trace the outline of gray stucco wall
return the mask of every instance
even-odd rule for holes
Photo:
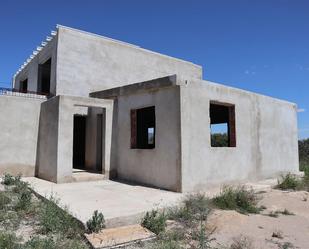
[[[182,151],[182,181],[183,191],[190,191],[204,189],[209,186],[243,181],[249,179],[260,179],[275,176],[282,172],[298,172],[297,120],[296,106],[291,103],[225,86],[204,81],[190,80],[181,85],[181,123]],[[210,147],[210,130],[209,101],[216,101],[235,104],[236,122],[236,147]]]
[[[41,108],[39,129],[38,136],[38,145],[36,169],[36,175],[40,178],[55,182],[57,182],[57,161],[58,151],[58,132],[59,110],[59,96],[50,99],[42,104]]]
[[[117,144],[111,148],[116,150],[112,168],[116,170],[119,178],[175,191],[180,191],[181,184],[180,179],[180,118],[179,87],[166,88],[143,93],[129,95],[119,96],[114,108],[114,123],[113,130],[118,133],[112,142]],[[131,110],[155,105],[156,126],[155,145],[155,149],[130,149],[130,142],[131,134],[130,111]]]
[[[57,52],[58,36],[56,35],[52,40],[48,42],[46,46],[44,46],[40,52],[27,64],[21,72],[17,74],[13,81],[13,88],[19,89],[20,82],[28,78],[28,90],[36,92],[38,87],[38,65],[44,63],[51,57],[51,72],[50,87],[50,91],[54,96],[56,93],[56,86],[57,78],[56,80]]]
[[[109,173],[110,163],[112,124],[113,101],[91,98],[67,96],[60,95],[52,98],[42,104],[40,121],[38,154],[37,167],[37,174],[40,178],[59,183],[68,182],[72,181],[72,175],[73,167],[72,163],[73,157],[73,117],[75,113],[80,113],[85,112],[85,107],[104,108],[106,109],[106,117],[105,137],[103,151],[104,156],[102,159],[105,174]],[[94,144],[87,144],[93,149]]]
[[[189,62],[184,61],[140,48],[136,46],[124,43],[85,32],[60,26],[58,29],[58,45],[57,68],[57,94],[64,94],[78,96],[88,96],[90,92],[97,91],[143,81],[168,75],[179,73],[190,78],[202,78],[202,68]]]
[[[17,174],[21,173],[26,176],[33,176],[35,172],[36,154],[40,109],[41,104],[44,100],[10,96],[0,96],[0,132],[1,130],[0,139],[0,174],[6,173]]]

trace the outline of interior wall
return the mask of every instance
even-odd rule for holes
[[[187,85],[181,87],[181,114],[182,158],[182,179],[184,191],[194,191],[204,189],[211,186],[243,181],[250,179],[258,179],[276,176],[283,172],[298,172],[297,126],[296,105],[284,101],[209,82],[196,80],[190,80]],[[236,147],[210,147],[210,129],[209,106],[210,101],[216,101],[235,105],[236,131]]]
[[[98,167],[99,162],[99,158],[98,157],[100,153],[103,159],[104,155],[102,155],[103,147],[99,148],[98,144],[99,142],[100,134],[98,134],[98,115],[102,115],[102,119],[104,123],[105,121],[105,113],[103,109],[101,108],[97,108],[93,107],[95,108],[89,108],[88,112],[86,130],[86,165],[85,165],[87,169],[94,170],[96,171]],[[102,131],[101,132],[101,137],[104,142],[103,134],[104,135]],[[104,126],[101,126],[102,130],[104,129]],[[104,143],[101,141],[103,146]],[[101,151],[97,150],[101,149]],[[102,160],[101,163],[102,165]]]

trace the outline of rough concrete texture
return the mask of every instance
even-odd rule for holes
[[[297,108],[295,104],[269,97],[214,83],[192,79],[185,81],[180,81],[181,114],[182,168],[182,191],[196,191],[210,186],[249,179],[253,180],[273,177],[284,172],[298,172],[298,146],[297,123]],[[210,147],[210,128],[209,105],[210,101],[235,104],[236,126],[236,147]]]
[[[72,181],[72,173],[73,167],[72,163],[73,153],[73,116],[76,112],[75,108],[77,108],[80,113],[80,107],[87,107],[104,108],[105,110],[106,125],[104,128],[105,137],[104,141],[102,162],[105,174],[109,174],[111,147],[112,126],[113,100],[105,100],[93,98],[66,96],[56,96],[43,103],[42,108],[40,128],[39,136],[40,140],[37,168],[38,176],[44,179],[59,183]]]
[[[180,162],[180,128],[179,95],[179,89],[175,88],[169,88],[159,91],[154,91],[149,93],[120,96],[117,101],[117,108],[116,112],[118,125],[116,123],[113,129],[117,131],[116,148],[115,159],[113,168],[116,168],[117,176],[122,179],[139,182],[145,184],[175,191],[180,191],[181,187]],[[156,124],[156,143],[154,149],[130,149],[130,138],[131,134],[130,125],[130,110],[151,106],[155,106]]]
[[[276,176],[284,172],[298,172],[297,117],[296,104],[226,86],[196,79],[187,79],[183,77],[171,76],[95,93],[91,96],[116,99],[117,105],[117,117],[118,121],[114,123],[114,130],[118,130],[118,137],[114,139],[116,153],[115,166],[120,176],[130,180],[146,183],[162,188],[184,192],[201,190],[225,183],[242,182],[249,179],[254,180]],[[236,129],[236,147],[211,147],[210,119],[209,108],[211,101],[231,104],[235,105]],[[147,106],[155,106],[156,118],[156,145],[154,150],[142,150],[130,149],[130,110]],[[181,175],[181,180],[175,178]],[[175,186],[175,179],[179,184]]]
[[[87,96],[91,92],[97,91],[155,78],[166,76],[172,74],[179,73],[190,78],[202,78],[202,68],[195,64],[140,48],[136,46],[122,42],[117,41],[97,35],[74,29],[61,26],[58,29],[57,71],[57,94],[66,94],[80,96]]]
[[[7,96],[0,96],[0,107],[1,111],[0,118],[0,129],[1,133],[0,146],[0,174],[7,173],[16,174],[21,173],[26,176],[33,176],[35,172],[37,143],[39,122],[40,109],[41,103],[45,100],[39,99],[32,99],[23,97]]]
[[[129,245],[133,243],[147,240],[155,238],[155,234],[138,224],[134,224],[136,225],[132,225],[114,228],[105,229],[98,233],[86,234],[85,235],[88,240],[94,248],[98,249],[120,247]]]
[[[128,184],[107,180],[98,181],[57,184],[34,177],[22,178],[31,184],[34,190],[43,197],[49,197],[51,194],[60,199],[60,205],[67,206],[74,216],[84,223],[90,218],[95,210],[102,212],[106,220],[107,227],[116,227],[133,224],[138,224],[143,216],[144,212],[157,208],[161,208],[177,204],[182,198],[182,194],[136,185]]]

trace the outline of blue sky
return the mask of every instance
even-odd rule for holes
[[[299,137],[304,138],[309,137],[309,2],[305,0],[174,0],[109,0],[85,1],[80,0],[70,1],[31,1],[1,0],[0,7],[0,27],[1,31],[0,42],[0,87],[8,86],[15,71],[57,24],[70,26],[142,46],[148,49],[190,61],[203,66],[205,79],[283,99],[297,103],[300,110],[299,114]]]

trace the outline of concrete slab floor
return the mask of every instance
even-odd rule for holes
[[[44,197],[48,197],[52,195],[60,199],[60,206],[67,206],[73,216],[74,216],[85,224],[92,215],[95,209],[103,213],[105,218],[107,227],[115,227],[139,223],[144,213],[154,208],[161,208],[174,205],[181,201],[183,194],[135,185],[131,185],[108,180],[85,182],[78,182],[61,184],[57,184],[34,177],[26,177],[22,179],[29,183],[34,190],[40,195]]]
[[[146,211],[158,208],[162,208],[179,204],[186,194],[177,193],[158,189],[106,180],[57,184],[34,177],[26,177],[22,179],[29,183],[34,190],[40,195],[47,198],[52,195],[60,199],[60,206],[66,206],[72,214],[74,216],[85,224],[92,215],[95,209],[103,213],[106,221],[107,228],[117,227],[134,224],[138,224]],[[262,180],[264,181],[241,183],[249,188],[253,188],[256,191],[268,190],[273,186],[277,184],[277,179]],[[220,192],[221,186],[204,191],[206,195],[211,198]]]

